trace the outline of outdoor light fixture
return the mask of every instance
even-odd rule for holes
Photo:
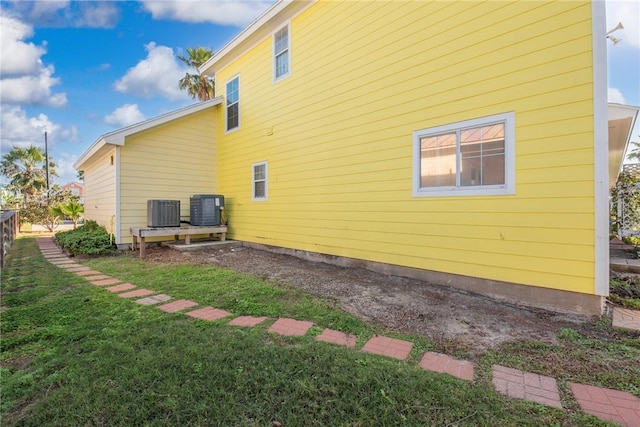
[[[615,37],[610,34],[614,32],[624,28],[621,22],[619,22],[615,27],[606,33],[606,37],[612,41],[614,46],[619,43],[621,39]]]

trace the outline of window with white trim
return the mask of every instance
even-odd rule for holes
[[[514,113],[511,112],[420,130],[413,133],[414,145],[414,179],[413,192],[414,196],[481,195],[515,194],[515,134]]]
[[[240,127],[240,104],[239,100],[240,96],[239,79],[238,75],[226,83],[226,132]]]
[[[260,163],[256,163],[252,165],[252,200],[257,201],[266,201],[268,192],[267,176],[267,162],[262,162]]]
[[[289,25],[286,26],[275,32],[273,36],[273,69],[274,81],[287,77],[290,71],[290,51],[289,46],[290,42],[289,31]]]

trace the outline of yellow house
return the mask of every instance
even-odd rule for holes
[[[251,246],[285,252],[304,257],[412,277],[537,306],[599,314],[608,291],[608,187],[616,178],[638,109],[607,105],[605,4],[601,2],[379,2],[279,1],[204,64],[199,71],[215,78],[219,98],[186,109],[175,117],[141,124],[101,137],[75,165],[85,171],[87,204],[96,199],[94,211],[86,210],[85,216],[107,223],[113,215],[118,244],[131,242],[127,227],[144,225],[146,199],[176,198],[188,209],[189,194],[212,192],[225,195],[230,237]],[[171,183],[173,178],[182,180],[169,191],[160,191],[158,182]],[[116,167],[109,173],[111,155]]]

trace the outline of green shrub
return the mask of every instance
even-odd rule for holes
[[[112,242],[110,237],[105,228],[99,225],[94,221],[86,221],[84,225],[74,230],[65,231],[56,233],[55,238],[59,246],[75,255],[100,255],[114,252],[117,248]]]

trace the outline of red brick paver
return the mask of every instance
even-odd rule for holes
[[[198,303],[193,301],[181,299],[182,300],[177,300],[173,302],[158,306],[158,308],[168,313],[172,313],[192,307],[198,305]]]
[[[305,335],[308,330],[315,324],[309,321],[304,321],[287,318],[279,318],[274,324],[270,326],[268,330],[272,332],[287,336],[300,336]]]
[[[618,307],[614,307],[612,314],[612,326],[614,327],[640,331],[640,311],[634,310]]]
[[[420,367],[426,370],[442,373],[446,373],[464,380],[472,381],[474,374],[474,367],[472,363],[468,361],[458,360],[444,354],[430,352],[426,352],[423,357],[420,363]]]
[[[231,315],[232,314],[224,310],[218,309],[211,307],[206,307],[199,309],[185,313],[187,315],[192,317],[211,321],[220,319]]]
[[[562,408],[559,394],[555,378],[553,378],[526,372],[498,365],[493,365],[493,384],[495,389],[502,394],[512,398],[519,398],[558,408]]]
[[[624,426],[631,427],[636,427],[640,426],[640,398],[628,393],[620,391],[587,385],[573,383],[569,383],[571,389],[582,410],[603,420],[616,422]]]
[[[413,343],[407,341],[376,335],[375,335],[360,349],[365,352],[382,355],[402,360],[405,360],[408,356],[413,346]]]
[[[113,286],[106,288],[108,291],[116,293],[131,289],[136,288],[136,286],[130,283],[125,283],[119,285]]]
[[[171,299],[172,298],[168,295],[164,294],[157,294],[159,295],[154,295],[140,299],[136,300],[137,303],[144,305],[152,305],[167,301]]]
[[[131,291],[118,294],[119,297],[126,298],[142,297],[150,295],[155,293],[154,291],[146,289],[136,289],[138,290],[133,290]]]
[[[60,267],[66,266],[72,264],[78,265],[76,262],[70,259],[62,259],[58,260],[54,260],[50,261],[50,263]]]
[[[267,320],[267,317],[242,316],[240,316],[228,322],[228,325],[236,326],[249,327],[253,327]]]
[[[346,346],[351,348],[355,347],[356,341],[356,336],[351,334],[347,334],[342,332],[330,329],[326,328],[328,329],[324,329],[322,333],[316,337],[316,340]]]
[[[75,274],[82,277],[86,276],[94,276],[102,274],[98,271],[94,270],[85,270],[83,271],[76,271]],[[86,277],[84,278],[87,278],[88,281],[88,278]]]
[[[113,285],[121,282],[121,280],[114,278],[109,278],[111,279],[96,280],[89,282],[93,285],[98,286],[102,286]]]
[[[71,272],[87,271],[91,270],[90,267],[82,266],[78,264],[79,265],[71,267],[67,267],[65,266],[64,268],[66,271]]]
[[[98,274],[94,276],[85,276],[84,278],[89,281],[93,281],[106,279],[110,279],[112,277],[107,275],[102,274]]]

